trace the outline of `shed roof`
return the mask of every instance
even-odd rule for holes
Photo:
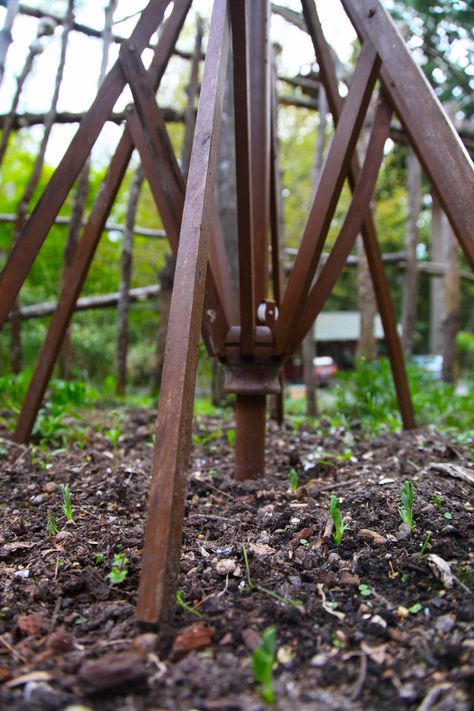
[[[317,318],[313,331],[316,341],[358,341],[360,334],[360,313],[357,311],[335,311],[333,312],[322,312]],[[374,331],[376,340],[384,340],[384,333],[381,318],[377,313],[374,320]]]

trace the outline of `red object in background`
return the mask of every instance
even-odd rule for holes
[[[328,356],[320,356],[313,358],[314,372],[319,385],[329,384],[337,373],[338,372],[338,368],[332,357]]]

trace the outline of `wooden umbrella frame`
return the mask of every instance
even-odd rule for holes
[[[168,136],[163,116],[155,95],[193,0],[175,0],[170,16],[163,22],[170,0],[150,0],[129,40],[122,44],[120,54],[14,247],[0,277],[0,325],[6,321],[22,285],[60,209],[125,85],[130,87],[134,101],[127,109],[124,131],[65,276],[57,306],[17,423],[14,438],[22,443],[29,438],[65,334],[103,230],[135,147],[176,260],[176,264],[155,442],[137,615],[143,622],[156,623],[174,614],[184,511],[185,480],[189,457],[198,347],[201,332],[209,354],[224,363],[225,389],[236,394],[236,478],[243,479],[264,474],[266,395],[280,392],[280,373],[287,358],[298,348],[331,292],[357,237],[361,232],[382,321],[404,428],[416,426],[394,311],[370,205],[389,132],[392,113],[396,113],[450,221],[470,264],[474,268],[474,169],[457,134],[379,0],[341,0],[362,44],[347,97],[340,98],[334,64],[321,28],[314,0],[302,0],[302,11],[320,69],[320,77],[336,127],[306,221],[298,251],[285,290],[281,282],[278,225],[278,164],[271,54],[269,37],[270,5],[269,0],[214,0],[189,170],[185,181]],[[228,64],[231,54],[235,113],[236,174],[239,278],[239,303],[233,304],[229,269],[215,195],[221,111]],[[353,192],[352,202],[327,262],[315,277],[327,234],[346,178]],[[363,163],[359,165],[355,148],[377,80],[380,85],[370,137]],[[141,53],[160,24],[164,23],[148,71],[142,63]]]

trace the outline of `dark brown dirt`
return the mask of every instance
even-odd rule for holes
[[[277,627],[278,653],[273,675],[277,710],[411,709],[441,711],[470,709],[474,678],[473,659],[472,538],[473,520],[472,485],[449,475],[449,471],[474,471],[466,452],[431,431],[386,435],[368,441],[357,433],[269,427],[267,477],[241,485],[232,481],[233,460],[225,422],[206,419],[197,424],[189,477],[180,594],[201,618],[178,605],[174,625],[158,630],[143,630],[134,619],[151,453],[152,413],[131,412],[116,450],[100,435],[92,435],[83,449],[74,444],[68,451],[43,453],[2,440],[0,557],[2,588],[0,631],[0,709],[62,710],[75,705],[101,711],[146,709],[255,711],[265,708],[252,676],[252,652],[266,626]],[[340,546],[335,545],[327,528],[329,495],[342,497],[342,511],[351,524]],[[404,538],[398,513],[402,483],[408,478],[415,485],[414,531]],[[114,555],[121,551],[128,559],[126,580],[113,586],[108,578]],[[70,484],[74,521],[68,524],[61,512],[62,484]],[[454,579],[436,577],[434,555],[448,562]],[[57,516],[58,535],[47,535],[48,512]],[[298,473],[298,490],[290,491],[289,470]],[[420,557],[420,548],[428,530],[433,533],[424,556]],[[252,588],[246,575],[242,545],[248,554]]]

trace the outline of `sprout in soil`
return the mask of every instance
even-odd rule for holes
[[[111,571],[106,576],[110,581],[111,585],[117,585],[124,581],[128,574],[127,566],[130,561],[124,553],[119,553],[114,555]]]
[[[344,522],[342,516],[340,508],[341,503],[341,499],[333,495],[330,497],[329,508],[330,515],[336,530],[332,533],[334,542],[338,545],[341,544],[344,533],[350,526],[350,524]]]
[[[414,488],[411,481],[407,480],[403,485],[401,497],[401,505],[398,509],[400,517],[403,523],[407,524],[412,531],[414,529],[413,518]]]
[[[63,500],[61,507],[62,512],[68,521],[73,521],[72,505],[71,500],[71,495],[70,491],[69,484],[65,484],[62,488]]]
[[[298,475],[295,469],[292,469],[289,473],[290,486],[291,492],[295,492],[298,488]]]
[[[272,672],[275,661],[276,649],[276,629],[273,625],[265,629],[262,635],[262,642],[260,646],[256,648],[252,655],[252,668],[255,681],[261,685],[260,690],[261,697],[264,702],[270,705],[275,704],[275,696],[272,683]]]

